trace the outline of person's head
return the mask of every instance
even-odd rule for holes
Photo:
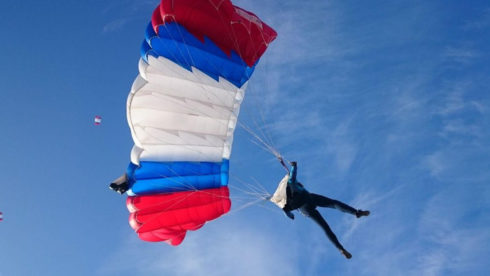
[[[297,162],[296,161],[292,161],[290,162],[291,166],[296,166],[297,164]]]

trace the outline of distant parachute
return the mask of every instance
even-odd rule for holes
[[[130,212],[130,225],[143,241],[164,241],[173,245],[179,245],[186,235],[186,231],[199,229],[208,221],[215,219],[229,211],[231,204],[228,187],[229,159],[240,106],[249,80],[260,58],[277,35],[275,31],[252,13],[235,6],[228,0],[163,0],[154,11],[141,48],[141,58],[139,62],[139,73],[134,82],[127,100],[127,117],[134,144],[131,154],[131,162],[125,174],[111,184],[111,188],[121,193],[128,192],[127,207]]]
[[[98,115],[96,115],[94,119],[94,124],[96,125],[100,125],[102,121],[102,117]]]
[[[4,220],[3,219],[3,214],[4,213],[0,212],[0,221]]]

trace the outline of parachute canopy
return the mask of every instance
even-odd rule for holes
[[[165,240],[174,245],[180,244],[185,236],[187,230],[196,230],[202,227],[206,222],[214,219],[229,211],[231,204],[229,197],[229,192],[227,187],[218,188],[202,190],[201,192],[190,191],[146,196],[140,196],[128,197],[127,202],[127,206],[131,213],[129,220],[132,227],[137,230],[141,239],[148,241],[158,241]]]
[[[127,100],[127,117],[134,144],[131,154],[131,162],[123,179],[128,185],[127,206],[130,212],[130,225],[143,241],[165,241],[173,245],[181,244],[187,230],[197,230],[207,222],[228,212],[231,205],[228,188],[228,171],[234,131],[247,84],[259,59],[276,36],[276,32],[252,13],[235,6],[228,0],[163,0],[154,11],[150,23],[146,29],[139,64],[139,73],[134,82]]]
[[[98,115],[97,114],[94,118],[94,124],[96,125],[100,125],[102,121],[102,117]]]

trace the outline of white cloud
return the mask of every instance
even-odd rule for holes
[[[182,244],[177,247],[172,247],[165,244],[150,244],[140,241],[133,234],[122,246],[115,255],[110,257],[105,265],[99,270],[99,275],[125,275],[125,273],[133,275],[173,275],[177,276],[206,275],[300,275],[295,262],[289,258],[294,258],[294,254],[289,257],[284,257],[294,252],[295,243],[286,243],[281,240],[281,234],[263,232],[257,224],[246,226],[242,223],[238,224],[232,220],[222,218],[220,223],[212,223],[205,225],[203,229],[194,232],[190,232]]]
[[[353,234],[356,233],[360,225],[374,219],[380,215],[376,213],[380,211],[385,207],[390,205],[390,200],[394,197],[400,196],[399,192],[404,187],[401,185],[393,188],[385,192],[374,191],[373,188],[371,191],[359,194],[353,199],[352,203],[352,207],[359,209],[366,210],[370,210],[371,212],[370,216],[359,219],[353,220],[350,216],[344,217],[342,221],[348,230],[343,231],[342,239],[346,240],[350,239]],[[362,230],[361,233],[362,236]]]
[[[475,89],[473,83],[465,80],[446,82],[442,89],[448,92],[440,93],[440,99],[433,104],[434,110],[431,115],[438,119],[440,123],[433,125],[433,132],[438,135],[433,137],[434,141],[439,141],[440,146],[431,148],[433,149],[423,158],[422,163],[430,172],[432,176],[439,180],[462,181],[480,181],[488,178],[489,174],[483,169],[488,162],[482,157],[489,152],[488,145],[487,147],[489,131],[483,126],[487,113],[486,103],[484,99],[474,100],[472,93]],[[473,162],[477,160],[482,160],[478,162]]]
[[[454,83],[448,84],[446,88],[448,91],[444,98],[441,101],[441,106],[437,113],[443,116],[448,116],[465,110],[468,106],[464,99],[465,91],[467,91],[470,83],[462,82],[459,83]]]
[[[432,176],[436,177],[446,170],[448,164],[447,159],[445,159],[442,155],[444,154],[441,152],[436,152],[426,157],[425,163],[427,166]]]
[[[327,150],[335,156],[336,164],[339,171],[343,173],[349,170],[352,163],[356,157],[357,151],[358,150],[353,137],[349,130],[351,122],[351,119],[347,119],[340,123],[332,132],[327,140]]]
[[[123,18],[119,18],[121,19],[116,19],[108,23],[103,27],[103,31],[104,33],[116,31],[122,29],[129,21],[129,19]]]
[[[490,25],[490,8],[485,8],[487,9],[482,9],[481,12],[480,16],[474,18],[473,17],[471,21],[467,21],[463,26],[463,30],[478,30],[487,29]]]
[[[460,193],[465,189],[460,187],[455,186],[440,192],[429,200],[420,221],[420,233],[426,249],[420,252],[418,270],[425,275],[440,275],[450,271],[457,273],[462,273],[480,268],[490,252],[488,245],[490,241],[490,235],[485,227],[477,217],[471,217],[472,213],[479,208],[478,206],[468,205],[468,201],[477,201],[478,197],[477,192],[467,193]]]
[[[443,126],[442,133],[445,135],[452,135],[457,134],[464,135],[477,136],[480,134],[480,130],[479,126],[472,124],[467,123],[462,119],[453,119],[455,120],[450,120],[446,122],[447,123]]]
[[[453,61],[459,63],[467,64],[471,62],[475,59],[481,56],[478,52],[474,50],[469,47],[447,47],[445,51],[443,52],[443,56],[450,61]]]
[[[106,14],[109,22],[104,25],[102,30],[104,33],[117,31],[121,29],[132,21],[136,19],[138,14],[146,14],[153,9],[157,7],[158,3],[152,0],[121,0],[123,1],[111,2],[107,2],[105,7],[102,12]],[[150,18],[147,20],[150,21]],[[142,32],[143,35],[143,29]]]

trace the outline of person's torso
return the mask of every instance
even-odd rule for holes
[[[291,192],[287,193],[288,198],[287,199],[287,206],[288,204],[291,209],[297,209],[307,203],[308,199],[309,193],[304,187],[302,184],[296,181],[292,181],[288,182],[288,184],[289,189],[290,187],[290,191]]]

